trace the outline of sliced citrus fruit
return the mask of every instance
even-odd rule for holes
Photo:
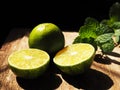
[[[30,33],[29,37],[28,42],[30,48],[35,48],[43,50],[49,53],[49,54],[53,54],[57,52],[64,47],[65,43],[64,35],[63,34],[60,28],[56,25],[52,23],[41,23],[39,24],[33,28],[31,32]]]
[[[65,73],[71,75],[76,75],[84,72],[89,69],[93,61],[95,53],[95,49],[94,48],[91,44],[83,43],[78,43],[76,44],[72,44],[65,47],[61,50],[54,56],[53,61],[60,70]]]
[[[47,69],[49,65],[50,59],[50,57],[48,53],[42,50],[34,49],[23,49],[25,50],[16,51],[11,54],[8,58],[8,63],[10,67],[14,74],[15,74],[19,77],[31,79],[34,78],[36,78],[44,73]]]

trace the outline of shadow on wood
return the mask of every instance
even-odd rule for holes
[[[38,77],[40,78],[34,79],[24,79],[17,77],[16,80],[17,78],[17,83],[18,83],[20,87],[26,90],[53,90],[59,87],[59,86],[62,82],[61,78],[58,76],[54,74],[49,75],[51,74],[47,74],[45,75]]]
[[[79,89],[92,90],[106,90],[110,88],[114,84],[111,78],[105,74],[96,70],[92,69],[89,69],[91,70],[87,70],[89,71],[85,73],[77,76],[72,77],[74,76],[62,75],[62,76],[64,79],[65,80],[70,84]]]
[[[104,56],[106,57],[99,55],[101,54],[97,54],[96,53],[95,58],[94,60],[99,63],[105,64],[109,64],[114,63],[120,65],[120,61],[115,60],[108,57],[109,56]],[[120,54],[113,52],[115,53],[111,52],[111,54],[108,54],[116,57],[120,57]]]

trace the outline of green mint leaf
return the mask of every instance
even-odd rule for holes
[[[114,3],[110,8],[109,13],[110,20],[113,22],[118,21],[120,21],[120,3],[118,2]]]
[[[91,26],[95,28],[99,26],[99,22],[94,18],[90,17],[87,17],[85,20],[84,25],[86,25]]]
[[[77,43],[81,43],[82,42],[82,38],[81,40],[80,36],[78,36],[74,39],[73,44]]]
[[[98,36],[96,39],[98,45],[106,42],[110,40],[111,40],[112,37],[114,33],[106,33],[108,34],[103,34]]]
[[[81,26],[79,32],[80,37],[83,38],[90,38],[91,37],[92,38],[96,38],[97,36],[95,32],[95,30],[97,29],[92,26],[84,25],[85,26]]]
[[[96,28],[96,34],[99,35],[106,33],[110,33],[115,31],[112,29],[112,28],[105,24],[100,23],[99,27]]]
[[[105,33],[107,34],[103,34],[97,37],[95,41],[102,51],[103,53],[110,52],[114,49],[114,42],[112,38],[112,37],[114,33]]]
[[[114,29],[120,29],[120,22],[115,22],[110,26]]]
[[[90,17],[87,17],[85,20],[84,25],[80,27],[79,32],[79,36],[74,39],[73,43],[88,43],[94,46],[95,48],[96,50],[97,48],[97,46],[95,41],[94,41],[97,36],[95,32],[97,27],[99,26],[99,22],[95,19]]]
[[[105,53],[112,52],[112,51],[114,48],[114,43],[112,39],[108,42],[104,43],[99,47],[101,48],[103,53]]]
[[[96,28],[90,25],[83,25],[85,26],[81,26],[79,32],[79,36],[74,39],[73,43],[88,43],[94,46],[96,50],[97,46],[95,41],[94,41],[97,36],[95,32]]]
[[[115,30],[114,38],[114,42],[118,44],[120,43],[120,29],[115,29],[114,32]]]
[[[114,22],[112,22],[108,19],[104,19],[99,23],[104,24],[110,26],[112,26],[110,25]]]
[[[87,17],[85,20],[84,25],[80,27],[79,32],[80,37],[83,38],[91,38],[89,37],[93,38],[96,38],[97,37],[95,32],[97,27],[99,26],[99,22],[95,19],[90,17]]]
[[[115,29],[115,35],[119,35],[120,37],[120,27],[119,29]]]

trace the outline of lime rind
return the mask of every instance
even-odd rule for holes
[[[88,44],[84,44],[82,42],[79,46],[79,44],[70,45],[64,48],[64,51],[62,51],[62,50],[57,53],[53,60],[55,63],[56,64],[60,65],[61,66],[73,66],[83,62],[90,59],[92,56],[93,58],[93,56],[95,53],[95,49],[92,45]],[[76,50],[79,48],[83,46],[85,46],[85,45],[89,47],[85,48],[81,48],[80,53],[79,50]],[[76,49],[75,50],[72,48],[76,47]],[[67,53],[67,58],[66,56]],[[87,50],[88,49],[90,50]]]
[[[27,79],[33,79],[37,78],[42,75],[46,72],[49,66],[49,62],[45,63],[47,64],[43,64],[45,65],[37,68],[31,69],[23,69],[17,68],[13,66],[10,65],[10,67],[13,73],[18,77],[24,78]]]
[[[31,69],[38,68],[42,66],[48,62],[49,62],[50,57],[45,51],[34,49],[35,50],[32,49],[27,50],[29,49],[27,49],[23,49],[25,50],[13,52],[8,58],[8,61],[11,66],[21,69]],[[44,55],[41,54],[44,53]],[[34,52],[35,51],[35,54]]]
[[[49,66],[50,61],[50,57],[48,53],[42,50],[36,49],[23,49],[25,50],[16,51],[11,54],[8,58],[8,63],[10,67],[10,68],[13,72],[13,73],[19,77],[30,79],[36,78],[41,75],[44,74],[44,73],[47,69]],[[36,59],[38,59],[38,61],[42,61],[39,65],[38,63],[40,62],[35,62]],[[34,57],[36,58],[33,58]],[[26,67],[27,66],[29,67]]]
[[[77,75],[82,73],[88,70],[92,64],[95,54],[95,49],[92,45],[85,43],[78,43],[80,44],[69,45],[57,53],[55,57],[54,56],[53,61],[58,68],[63,72],[70,75]],[[69,55],[67,56],[62,57],[62,55],[66,55],[70,53],[64,54],[67,52],[69,52],[67,51],[71,52],[73,51],[72,47],[77,49],[74,50],[79,52],[80,49],[83,49],[82,52],[83,50],[83,53],[86,51],[89,51],[84,54],[82,55],[86,56],[87,53],[89,54],[86,58],[80,59],[79,60],[79,56],[82,54],[76,55],[78,56],[71,58],[73,57]],[[67,62],[69,63],[68,61],[70,60],[67,61],[67,59],[73,60],[76,59],[75,62],[75,63],[70,64],[66,64]],[[62,58],[66,59],[62,64],[60,61],[56,61],[60,59],[62,62]],[[86,47],[86,45],[88,49],[89,46],[91,48],[88,50],[85,48],[82,48],[82,45]],[[61,57],[58,56],[60,56],[61,54]],[[79,49],[78,47],[79,45]],[[64,62],[65,64],[63,64]]]
[[[66,74],[71,75],[76,75],[81,74],[87,71],[90,67],[93,61],[93,57],[92,56],[89,60],[85,61],[82,62],[74,65],[65,65],[67,66],[63,65],[65,66],[57,64],[55,62],[55,64],[60,70]]]

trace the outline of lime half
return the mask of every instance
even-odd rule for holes
[[[47,52],[43,51],[44,50],[32,49],[23,49],[25,50],[16,51],[11,54],[8,58],[8,63],[10,67],[14,74],[15,74],[19,77],[26,78],[30,79],[35,78],[43,74],[47,69],[49,65],[50,59],[50,57]]]
[[[69,45],[65,47],[57,53],[53,59],[53,61],[60,70],[65,73],[71,75],[76,75],[84,72],[89,69],[93,61],[95,53],[95,49],[94,48],[91,44],[83,43],[79,43],[75,44]]]

